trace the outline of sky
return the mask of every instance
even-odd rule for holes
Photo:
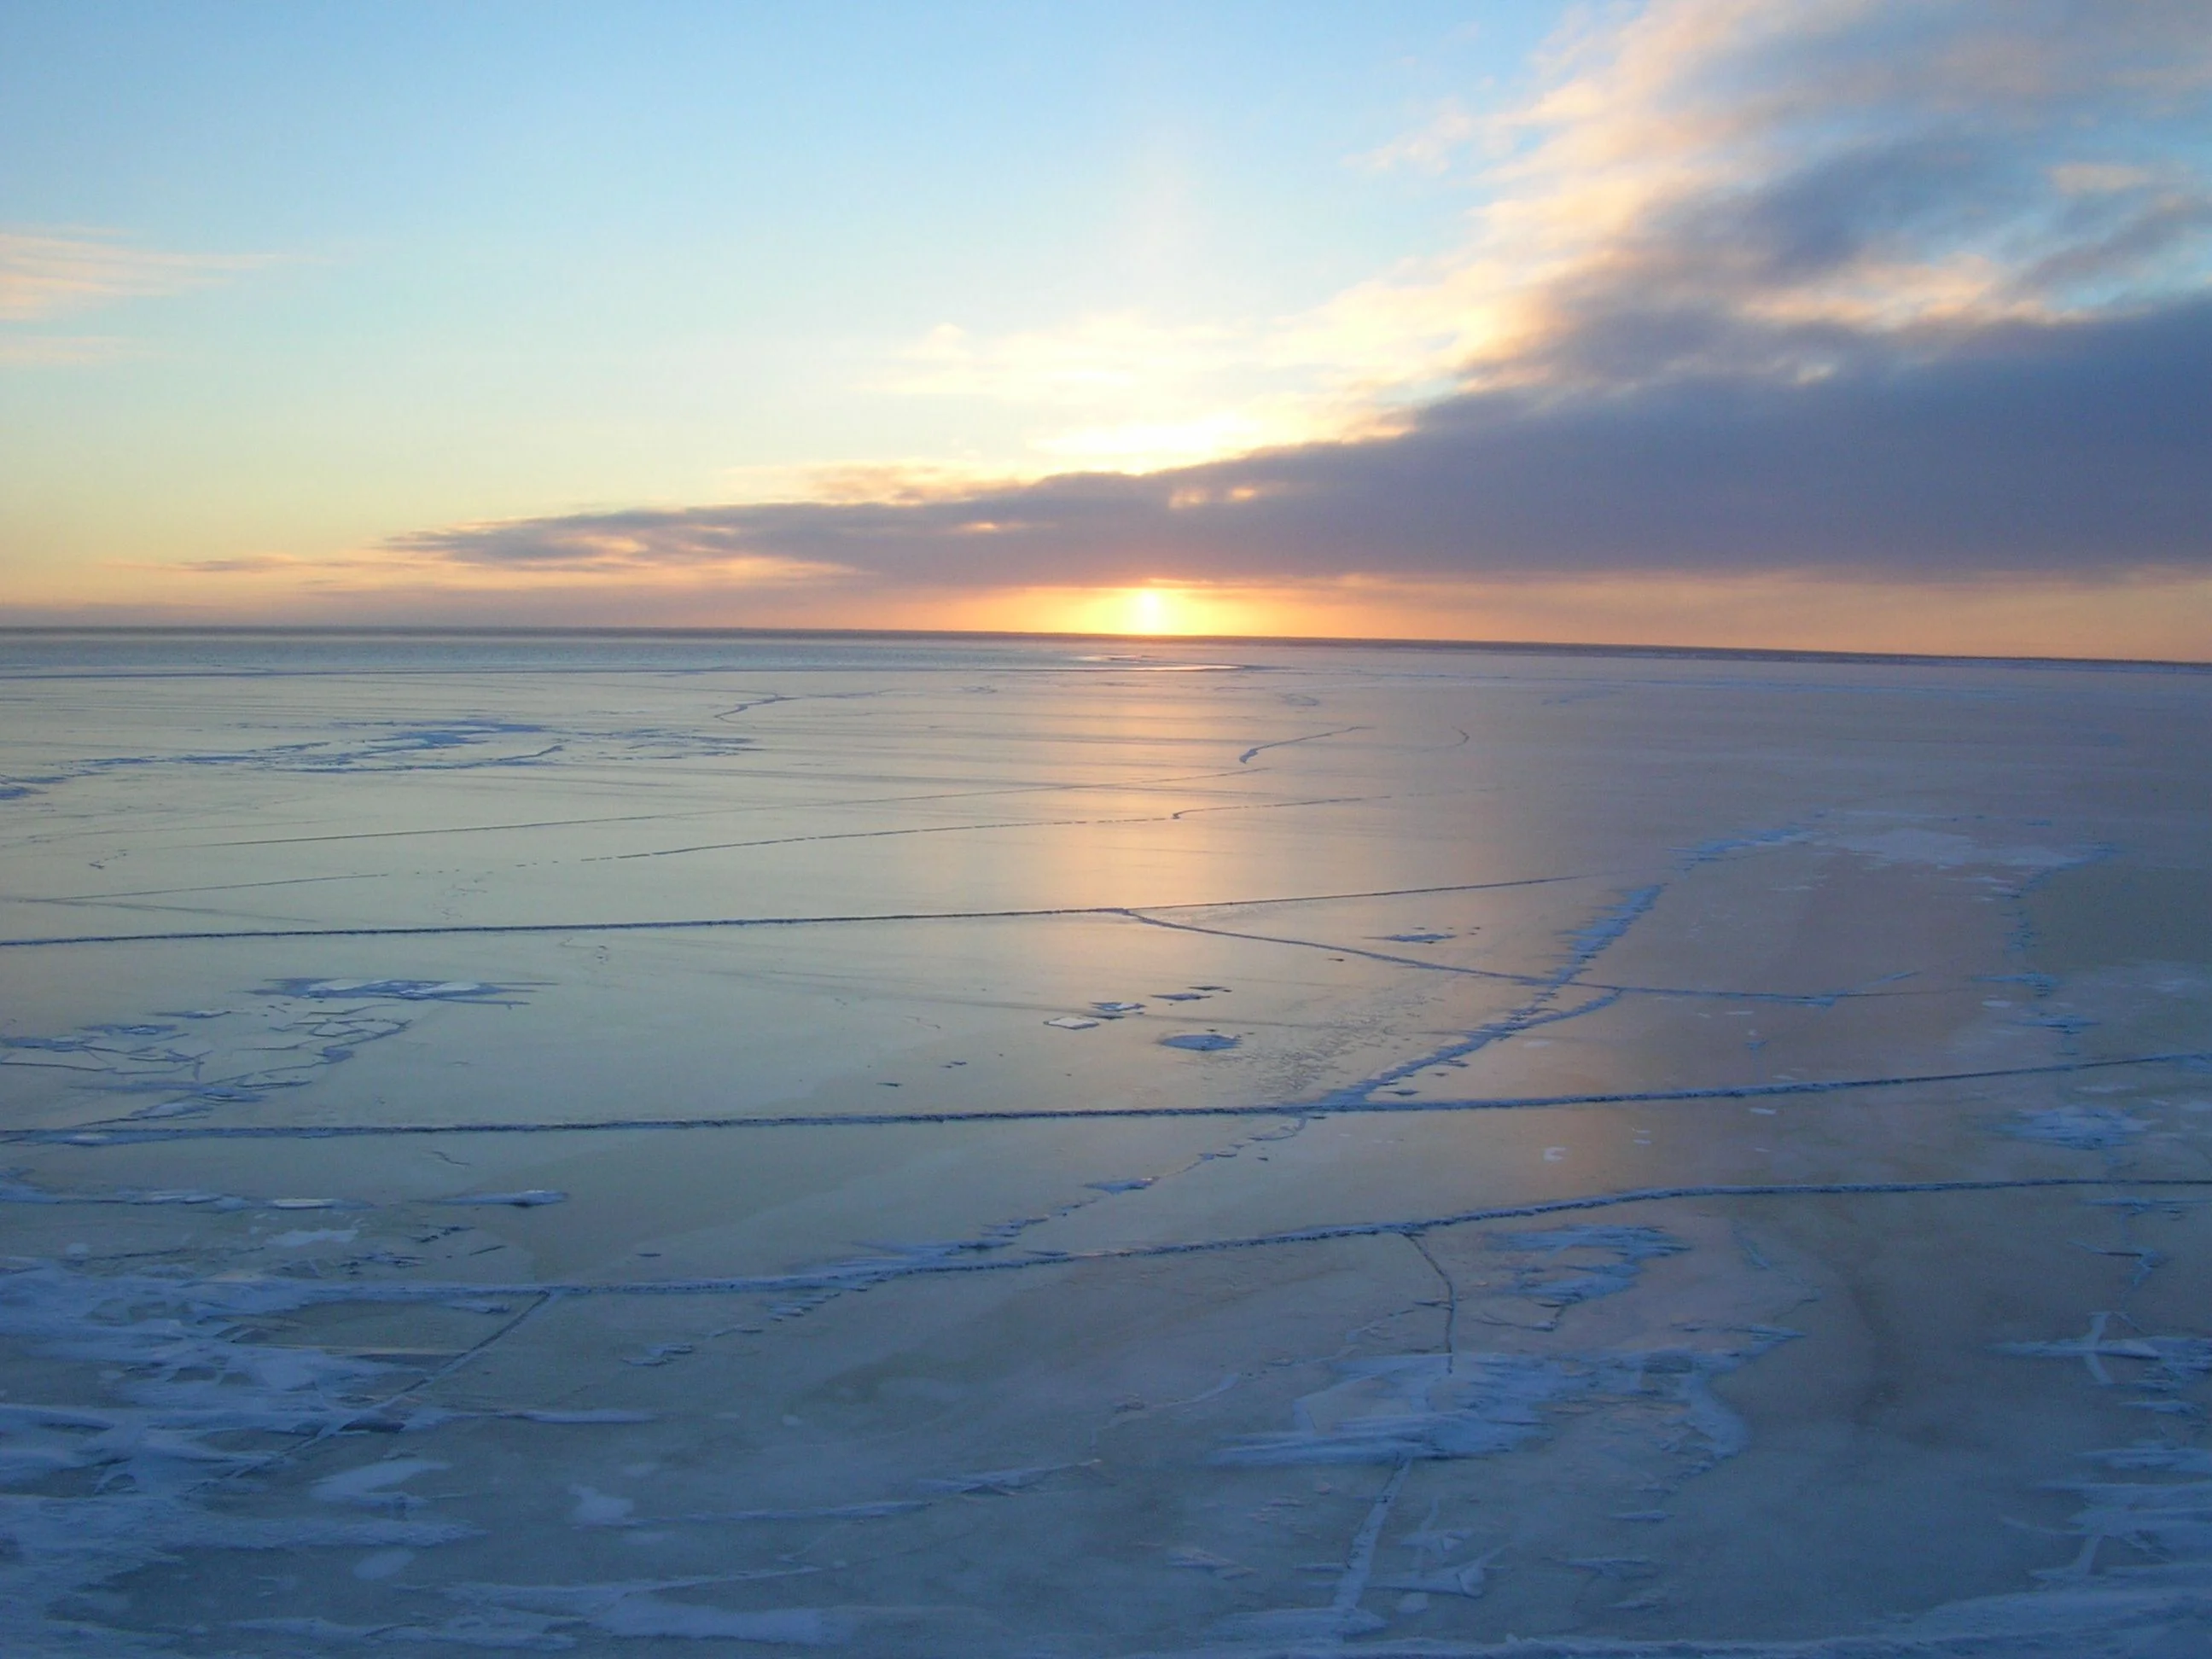
[[[2212,659],[2212,7],[2204,0],[1257,0],[783,4],[465,0],[0,0],[0,623],[292,623],[929,628],[1489,639],[2016,654]]]

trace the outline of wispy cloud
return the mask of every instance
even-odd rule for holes
[[[32,367],[73,367],[108,363],[124,360],[132,354],[129,342],[112,335],[81,335],[26,332],[0,334],[0,366]]]
[[[626,592],[643,599],[659,592],[709,590],[722,594],[820,586],[860,573],[823,559],[791,556],[745,545],[745,533],[715,514],[623,514],[474,525],[393,538],[380,546],[319,558],[270,552],[169,562],[137,562],[115,568],[223,580],[230,588],[347,594],[369,599],[402,590],[422,598],[491,595],[514,591],[518,582],[535,591]]]
[[[269,256],[177,252],[138,247],[114,233],[95,230],[19,228],[0,230],[0,322],[38,322],[118,300],[172,294],[215,283],[270,263]]]
[[[734,584],[757,585],[810,581],[847,574],[842,566],[820,557],[788,556],[756,545],[741,527],[714,511],[610,513],[534,521],[492,523],[400,537],[386,544],[399,559],[423,564],[484,568],[570,576],[625,577],[669,567],[714,574]]]
[[[1448,172],[1468,149],[1492,137],[1495,125],[1468,111],[1456,100],[1445,100],[1425,122],[1386,143],[1352,158],[1356,165],[1378,172],[1402,169],[1437,174]]]

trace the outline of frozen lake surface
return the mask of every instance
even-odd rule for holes
[[[1115,1658],[1139,1655],[2136,1656],[2212,1652],[2212,676],[2200,672],[1067,641],[21,636],[0,639],[0,1644],[9,1653],[261,1655],[463,1650]]]

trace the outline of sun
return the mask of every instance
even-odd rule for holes
[[[1182,633],[1188,623],[1182,599],[1166,588],[1132,588],[1121,597],[1121,633]]]
[[[1249,594],[1158,579],[1132,586],[1030,592],[1020,612],[1023,628],[1133,637],[1212,636],[1255,631],[1249,624],[1266,610],[1256,609]]]

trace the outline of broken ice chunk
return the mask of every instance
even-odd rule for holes
[[[398,1457],[364,1465],[317,1480],[310,1489],[311,1496],[319,1501],[368,1507],[386,1506],[399,1507],[421,1501],[407,1494],[386,1491],[419,1474],[448,1468],[444,1462],[420,1457]]]
[[[1094,1001],[1090,1006],[1106,1018],[1118,1018],[1132,1013],[1142,1012],[1145,1005],[1139,1003],[1112,1001]]]
[[[1063,1016],[1048,1019],[1042,1024],[1052,1028],[1071,1030],[1093,1030],[1102,1023],[1097,1019],[1070,1016]]]

